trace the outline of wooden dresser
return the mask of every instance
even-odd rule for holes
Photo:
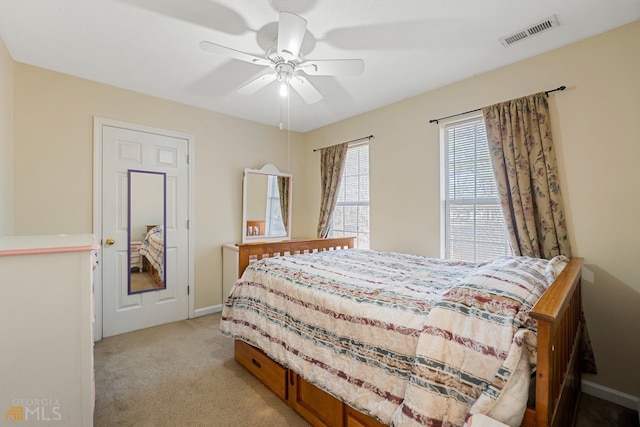
[[[98,247],[92,235],[57,235],[53,236],[30,236],[0,237],[0,336],[2,340],[0,375],[0,416],[17,425],[37,425],[41,422],[58,421],[59,425],[84,427],[93,425],[94,398],[93,337],[93,282],[94,250]]]
[[[130,268],[132,272],[143,272],[143,264],[142,257],[139,251],[143,241],[130,241]]]
[[[222,261],[223,265],[222,272],[223,277],[222,284],[222,299],[223,303],[226,298],[229,294],[235,282],[239,277],[238,269],[239,255],[239,247],[235,244],[231,243],[222,245]]]

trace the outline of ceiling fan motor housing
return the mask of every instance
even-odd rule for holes
[[[282,83],[288,83],[295,70],[295,66],[293,64],[286,62],[277,63],[275,68],[277,75],[277,80]]]

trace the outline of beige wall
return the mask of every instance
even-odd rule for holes
[[[306,193],[297,195],[295,232],[302,236],[315,232],[319,202],[319,153],[313,153],[312,149],[372,134],[376,136],[370,145],[371,213],[371,245],[375,249],[407,251],[432,256],[440,255],[440,169],[439,127],[428,120],[565,85],[568,90],[550,95],[553,129],[571,241],[575,256],[583,257],[593,276],[585,275],[583,282],[584,308],[600,373],[596,376],[586,375],[587,380],[635,396],[640,396],[640,370],[637,365],[640,352],[640,263],[637,259],[640,239],[640,166],[640,21],[589,39],[327,127],[305,134],[303,148],[299,148],[297,184],[304,186]]]
[[[266,163],[272,163],[282,171],[287,171],[289,162],[287,133],[275,128],[156,98],[19,63],[14,63],[15,97],[15,185],[14,234],[92,233],[93,116],[118,120],[195,135],[195,212],[192,217],[195,228],[195,309],[222,304],[221,244],[240,241],[242,194],[242,179],[244,168],[260,168]],[[291,134],[294,143],[299,135]]]
[[[0,37],[0,236],[12,235],[13,226],[13,63],[4,43]]]

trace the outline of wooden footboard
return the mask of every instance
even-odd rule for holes
[[[574,423],[580,391],[580,345],[582,326],[581,303],[581,268],[584,262],[582,258],[573,258],[554,282],[543,295],[530,312],[531,317],[538,321],[538,341],[535,414],[536,426],[570,426]]]
[[[148,273],[154,281],[159,288],[164,288],[165,284],[163,279],[158,271],[153,264],[150,259],[143,255],[143,261],[145,264],[144,266]],[[158,226],[157,224],[153,225],[146,225],[147,234],[154,228]]]
[[[161,288],[165,287],[165,284],[160,275],[160,274],[153,264],[149,261],[148,262],[148,272],[149,274],[153,279],[157,286]]]
[[[573,426],[580,390],[580,339],[582,326],[580,273],[583,262],[582,258],[573,258],[529,313],[538,323],[538,340],[535,408],[528,408],[522,426],[530,427]],[[314,426],[380,427],[380,423],[367,415],[361,414],[305,381],[294,372],[284,368],[272,361],[259,350],[237,340],[236,345],[236,360],[271,388],[283,388],[278,394],[295,410]],[[239,277],[251,261],[271,256],[353,248],[354,238],[297,240],[278,242],[239,244]]]

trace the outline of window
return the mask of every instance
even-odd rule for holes
[[[484,123],[482,117],[475,118],[443,125],[444,181],[443,191],[444,223],[444,257],[452,260],[471,261],[483,261],[512,253],[499,200],[491,163]]]
[[[369,143],[350,146],[348,149],[341,181],[338,198],[332,219],[330,237],[356,237],[354,247],[368,249],[370,245],[369,196]]]
[[[283,222],[279,190],[278,187],[278,177],[273,175],[268,175],[268,181],[267,196],[266,229],[265,234],[268,236],[287,236],[287,231],[284,226]]]

